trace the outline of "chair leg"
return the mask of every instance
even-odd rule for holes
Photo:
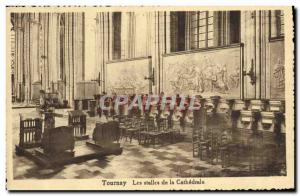
[[[214,153],[211,149],[210,154],[210,164],[214,165]]]
[[[177,137],[176,134],[177,136],[177,132],[173,132],[172,135],[172,143],[176,143],[177,139],[176,141]]]
[[[162,135],[162,136],[160,140],[160,144],[163,145],[166,138],[167,138],[165,133],[163,134]]]
[[[221,151],[220,154],[221,164],[223,169],[225,166],[225,156],[223,151]]]
[[[141,143],[141,139],[142,137],[140,133],[138,135],[138,140],[139,146]]]
[[[199,148],[198,152],[200,160],[203,160],[203,150],[202,152],[201,148]]]
[[[123,140],[126,135],[125,129],[122,129],[122,134],[120,135],[122,135],[121,137]]]
[[[130,144],[132,141],[133,133],[131,131],[130,136]]]
[[[154,135],[151,139],[152,141],[153,149],[155,146],[155,140],[156,140]]]

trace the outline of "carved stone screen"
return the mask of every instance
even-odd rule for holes
[[[217,95],[229,98],[241,98],[241,46],[233,47],[194,51],[190,51],[179,53],[168,54],[163,57],[163,91],[167,94],[201,95],[207,97]]]
[[[151,60],[150,58],[139,58],[137,59],[129,59],[111,62],[107,63],[106,82],[106,90],[110,95],[110,93],[125,94],[132,94],[137,93],[135,94],[148,93],[149,91],[149,80],[146,80],[145,77],[149,77],[149,71],[151,68],[150,64]]]
[[[271,99],[284,99],[285,91],[285,70],[284,61],[285,63],[284,54],[284,42],[282,41],[273,41],[275,42],[270,42],[270,81],[271,87],[270,89]]]

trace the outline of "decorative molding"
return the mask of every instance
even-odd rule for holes
[[[108,61],[106,61],[106,64],[109,64],[122,62],[133,61],[137,60],[150,59],[153,57],[149,56],[147,57],[140,57],[132,58],[124,59],[120,59]]]
[[[201,52],[206,51],[212,51],[217,50],[230,48],[234,48],[243,47],[243,43],[237,43],[239,44],[234,44],[223,46],[210,47],[206,48],[202,48],[191,50],[177,52],[173,52],[161,55],[164,57],[169,56],[170,56],[186,54]]]

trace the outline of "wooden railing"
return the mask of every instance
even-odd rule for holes
[[[73,111],[69,113],[69,117],[68,121],[69,127],[70,125],[73,129],[74,133],[74,137],[81,137],[86,135],[86,115],[80,111]]]
[[[36,119],[26,119],[24,120],[20,119],[20,136],[19,147],[26,148],[30,148],[37,147],[41,145],[42,127],[42,119],[38,118],[34,118]]]

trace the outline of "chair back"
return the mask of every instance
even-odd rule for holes
[[[170,110],[169,106],[165,106],[164,110],[161,112],[160,117],[161,118],[168,118],[168,117],[170,114]]]
[[[182,112],[177,108],[176,108],[172,116],[172,120],[176,122],[180,121],[180,120],[183,116]]]
[[[148,117],[147,121],[146,122],[147,131],[155,131],[157,126],[156,123],[156,119],[153,117]]]
[[[140,126],[140,119],[136,117],[134,117],[132,121],[132,127],[136,128]]]
[[[248,147],[253,149],[254,148],[259,148],[263,146],[263,135],[261,134],[252,134],[248,139],[247,141]]]
[[[186,114],[185,117],[185,121],[188,123],[193,123],[194,119],[193,111],[188,109]]]
[[[157,105],[152,105],[151,107],[149,116],[151,117],[155,117],[159,114],[158,113]]]
[[[129,105],[127,104],[122,104],[124,105],[120,105],[122,106],[123,114],[123,115],[128,116],[128,111]]]
[[[229,144],[232,140],[231,130],[227,130],[227,128],[225,131],[224,129],[220,135],[220,145],[224,145]]]

